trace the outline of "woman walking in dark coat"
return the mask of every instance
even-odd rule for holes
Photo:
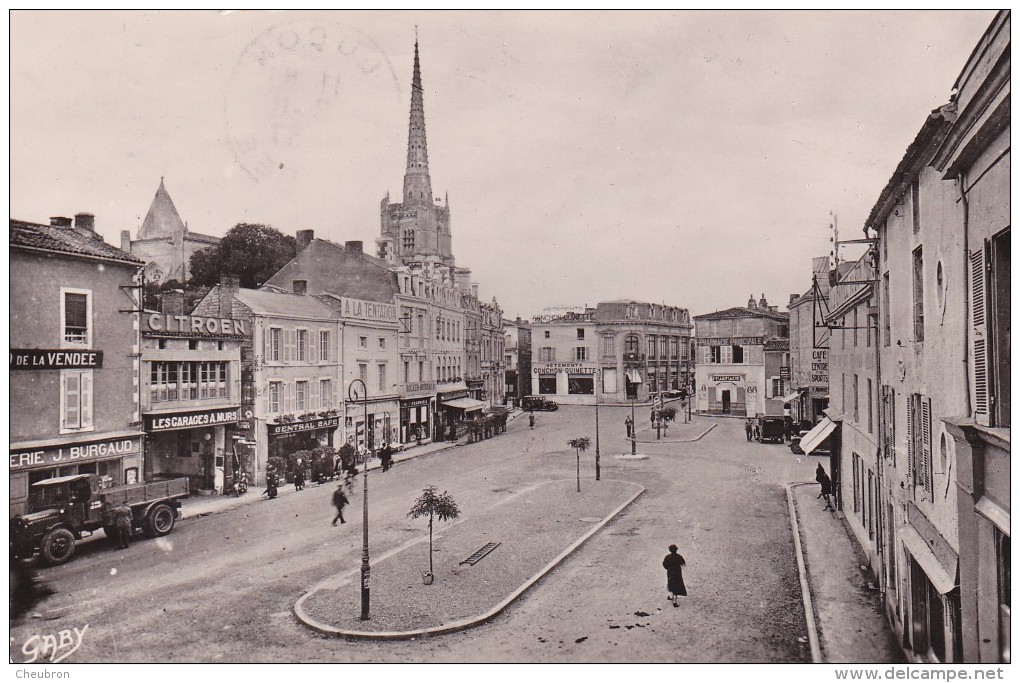
[[[674,607],[678,607],[677,597],[687,595],[682,573],[682,567],[686,565],[683,556],[679,555],[677,546],[674,544],[668,547],[669,553],[664,559],[662,565],[666,569],[667,577],[667,588],[670,594],[668,599],[670,599]]]
[[[818,498],[824,497],[827,506],[822,510],[833,510],[830,498],[832,485],[831,480],[820,463],[816,467],[816,481],[820,484],[821,490]]]

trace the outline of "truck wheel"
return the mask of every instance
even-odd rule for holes
[[[151,509],[144,522],[143,529],[147,537],[151,538],[168,535],[172,530],[175,522],[175,513],[172,507],[164,503],[161,503],[156,505]]]
[[[41,554],[45,561],[50,565],[59,565],[65,563],[73,556],[75,540],[74,536],[69,530],[62,528],[58,528],[50,531],[43,538],[41,544]]]

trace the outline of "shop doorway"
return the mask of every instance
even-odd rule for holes
[[[722,408],[722,414],[731,414],[731,401],[730,390],[722,390],[721,394]]]

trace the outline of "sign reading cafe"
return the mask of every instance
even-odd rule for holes
[[[339,417],[330,417],[326,418],[299,422],[271,425],[269,425],[268,432],[269,435],[276,435],[323,429],[339,428]]]

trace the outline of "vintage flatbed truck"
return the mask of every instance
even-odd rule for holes
[[[123,503],[131,508],[133,519],[133,529],[141,528],[147,537],[152,538],[169,534],[180,514],[181,499],[189,496],[188,478],[102,488],[99,476],[95,474],[81,474],[42,480],[31,485],[28,500],[28,512],[10,519],[10,547],[13,557],[28,558],[38,551],[47,564],[58,565],[68,561],[74,554],[76,540],[89,537],[98,529],[105,529],[107,537],[113,538],[111,509]]]

